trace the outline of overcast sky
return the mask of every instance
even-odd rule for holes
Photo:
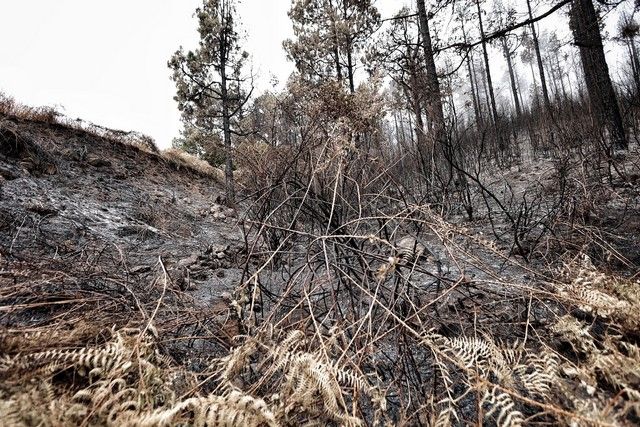
[[[3,0],[0,32],[0,90],[29,105],[55,105],[65,108],[61,111],[72,118],[79,117],[105,126],[126,130],[136,130],[151,135],[160,147],[167,148],[180,129],[179,113],[173,100],[175,89],[166,62],[181,44],[188,49],[197,45],[197,23],[193,13],[202,0]],[[284,83],[294,66],[287,61],[281,42],[292,35],[291,23],[286,15],[292,0],[241,0],[238,10],[247,36],[246,49],[253,57],[254,71],[258,73],[258,91],[268,89],[272,74]],[[383,17],[389,17],[410,0],[378,0],[376,4]]]
[[[0,31],[0,90],[29,105],[57,105],[65,108],[63,112],[73,118],[79,117],[105,126],[128,130],[137,130],[152,136],[161,147],[167,147],[180,130],[179,114],[172,98],[176,92],[166,62],[178,47],[193,48],[197,42],[197,21],[192,15],[202,0],[117,0],[101,1],[79,0],[4,0],[2,7],[2,21]],[[291,0],[241,0],[239,10],[247,37],[246,49],[253,56],[254,68],[259,75],[259,89],[268,89],[272,74],[284,82],[294,67],[286,59],[281,42],[293,33],[287,14]],[[401,6],[402,0],[384,0],[379,3],[381,11],[391,13]]]

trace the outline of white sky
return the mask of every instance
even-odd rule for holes
[[[160,147],[167,147],[180,130],[179,113],[173,100],[175,89],[166,62],[181,44],[187,49],[195,47],[197,42],[197,21],[192,15],[202,0],[2,0],[2,24],[0,30],[0,90],[28,105],[55,105],[63,107],[63,113],[73,118],[79,117],[108,127],[126,130],[135,130],[151,135]],[[268,89],[272,74],[283,83],[293,69],[282,48],[282,41],[292,35],[291,24],[286,15],[292,0],[240,0],[238,11],[248,38],[244,47],[253,57],[254,71],[258,73],[257,91]],[[391,17],[403,4],[414,3],[409,0],[378,0],[376,4],[383,17]]]
[[[167,147],[180,130],[179,113],[173,100],[175,89],[166,63],[177,47],[194,48],[197,42],[197,22],[192,15],[202,0],[111,0],[107,1],[83,0],[3,0],[0,30],[0,90],[28,105],[56,105],[64,107],[63,112],[73,118],[79,117],[105,126],[128,130],[136,130],[151,135],[161,147]],[[268,88],[271,74],[284,83],[293,68],[282,49],[282,41],[293,33],[287,14],[291,0],[240,0],[239,11],[247,37],[246,50],[253,56],[254,70],[259,74],[258,89]],[[401,6],[401,0],[382,0],[380,9],[390,14]]]

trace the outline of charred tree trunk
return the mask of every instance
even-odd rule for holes
[[[552,84],[553,94],[556,104],[560,104],[560,97],[561,99],[560,92],[558,82],[559,79],[554,70],[553,66],[550,61],[550,58],[548,58],[547,73],[551,78]]]
[[[424,54],[428,99],[427,97],[428,108],[427,115],[428,113],[434,132],[434,138],[437,143],[445,143],[444,115],[439,83],[430,33],[428,19],[426,11],[425,0],[417,0],[418,12]]]
[[[628,40],[628,45],[630,52],[630,58],[632,67],[632,71],[634,80],[636,87],[636,93],[640,95],[640,60],[638,56],[635,40],[632,38]]]
[[[534,90],[534,94],[533,105],[536,109],[540,107],[539,102],[538,90],[538,86],[536,76],[536,72],[535,74],[533,62],[530,62],[530,66],[531,70],[533,84]]]
[[[483,122],[477,85],[476,77],[474,72],[472,68],[472,56],[467,59],[467,66],[470,82],[471,92],[473,103],[474,112],[477,126],[480,127],[482,126]]]
[[[515,73],[513,67],[511,55],[506,38],[502,38],[501,41],[504,55],[507,62],[508,71],[509,75],[512,92],[517,117],[519,120],[522,114],[518,93],[515,77]]]
[[[569,103],[569,99],[567,90],[565,84],[564,75],[560,61],[559,54],[557,50],[554,55],[557,74],[559,77],[560,86],[562,93],[562,98],[563,102],[568,103]]]
[[[485,36],[482,18],[482,12],[479,4],[479,0],[476,0],[476,3],[478,14],[480,33],[482,41],[482,45],[484,61],[485,65],[488,88],[490,100],[490,104],[494,126],[497,126],[498,122],[498,116],[496,104],[490,69],[488,53],[485,38]]]
[[[474,58],[472,56],[469,58],[473,77],[473,81],[475,86],[476,101],[478,109],[480,120],[480,124],[482,125],[484,124],[483,111],[483,106],[480,93],[480,85],[478,81],[478,77]],[[484,83],[483,76],[484,76],[481,72],[481,79],[483,83],[483,88],[485,88]],[[485,92],[486,94],[486,89]]]
[[[479,96],[477,94],[477,86],[475,80],[475,73],[472,68],[472,64],[473,58],[472,50],[469,50],[466,60],[469,77],[472,98],[474,111],[475,115],[476,125],[479,129],[482,124],[482,116],[481,116]],[[461,23],[462,25],[463,40],[466,45],[467,41],[467,37],[463,19]]]
[[[612,146],[619,149],[627,149],[628,145],[618,104],[605,56],[598,18],[592,0],[574,0],[570,12],[570,26],[572,30],[575,43],[579,48],[581,60],[591,108],[601,126],[607,129]]]
[[[484,59],[480,59],[480,64],[478,64],[481,82],[483,91],[484,99],[484,105],[488,111],[491,109],[491,104],[489,96],[489,91],[487,83],[487,76],[486,69],[483,63]],[[490,116],[490,121],[492,121]],[[491,115],[491,113],[488,114]]]
[[[532,22],[530,25],[531,33],[537,60],[541,86],[542,90],[545,107],[546,111],[549,112],[551,107],[550,106],[550,101],[546,81],[543,63],[540,51],[538,38],[535,27],[535,23]],[[529,19],[533,20],[532,10],[530,0],[527,0],[528,14],[529,12]]]
[[[354,74],[354,67],[352,53],[351,42],[347,47],[347,66],[349,85],[350,92],[351,94],[355,93]]]
[[[415,119],[414,131],[416,136],[415,142],[424,176],[429,183],[430,175],[430,159],[428,143],[426,139],[425,124],[423,117],[423,112],[422,98],[420,88],[420,76],[421,69],[418,58],[419,58],[418,52],[419,46],[412,47],[408,45],[406,47],[406,57],[408,61],[408,72],[409,78],[408,85],[403,85],[406,97],[414,115]]]
[[[351,94],[355,93],[354,73],[354,69],[355,65],[353,62],[353,41],[351,36],[348,36],[346,42],[347,64],[347,72],[349,84],[349,89]],[[348,12],[347,8],[348,4],[345,0],[343,3],[343,18],[345,22],[348,20]]]
[[[416,136],[416,144],[418,153],[420,157],[420,161],[423,171],[424,177],[428,179],[430,175],[429,166],[429,156],[427,151],[427,147],[425,139],[425,125],[422,116],[422,109],[419,102],[412,101],[412,107],[415,118],[414,129]]]
[[[235,206],[235,187],[233,173],[233,169],[232,146],[230,124],[231,118],[230,96],[228,90],[227,63],[229,52],[229,44],[225,36],[221,39],[220,46],[220,66],[221,88],[222,115],[223,127],[223,136],[226,160],[225,165],[226,202],[230,206]],[[230,17],[226,16],[223,18],[227,19]]]

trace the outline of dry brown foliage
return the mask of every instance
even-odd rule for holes
[[[25,120],[53,124],[57,123],[60,114],[54,107],[31,107],[18,102],[12,97],[3,93],[0,93],[0,114]]]
[[[166,150],[162,151],[161,156],[164,160],[175,166],[177,169],[184,168],[192,170],[203,176],[211,177],[212,178],[219,182],[224,182],[224,172],[216,167],[212,166],[207,162],[192,155],[184,151],[175,148],[171,148]]]

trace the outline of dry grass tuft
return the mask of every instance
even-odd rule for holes
[[[164,150],[161,154],[162,158],[177,169],[185,168],[194,171],[203,176],[206,176],[214,179],[219,182],[224,181],[224,173],[219,169],[210,165],[209,163],[181,150],[174,148]]]
[[[43,107],[33,107],[27,106],[18,102],[12,97],[0,92],[0,114],[24,120],[40,122],[50,124],[54,124],[58,123],[58,119],[61,115],[55,108],[42,106]]]

